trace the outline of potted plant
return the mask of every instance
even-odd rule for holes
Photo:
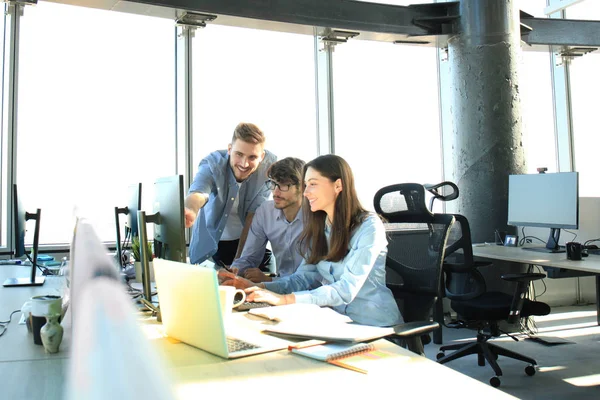
[[[134,259],[135,273],[135,282],[141,282],[142,280],[141,257],[140,252],[140,243],[139,236],[133,236],[132,241],[131,248]],[[154,282],[154,273],[153,268],[152,261],[154,257],[151,243],[147,241],[146,255],[147,253],[150,270],[150,280]]]

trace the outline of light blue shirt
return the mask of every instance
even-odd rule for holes
[[[275,208],[273,199],[265,202],[256,210],[241,257],[234,261],[231,266],[239,268],[238,273],[241,277],[246,269],[258,267],[263,259],[267,242],[271,242],[271,248],[276,259],[277,271],[280,277],[288,276],[295,272],[303,259],[298,248],[298,240],[303,228],[302,209],[299,210],[293,221],[288,222],[282,210]]]
[[[234,174],[229,165],[229,156],[226,150],[219,150],[211,153],[200,162],[198,171],[189,189],[188,194],[196,192],[209,194],[208,201],[201,210],[192,228],[192,235],[190,243],[189,254],[191,263],[201,263],[217,252],[217,245],[220,240],[233,204],[239,189],[239,197],[238,214],[243,226],[248,213],[254,213],[261,204],[270,197],[271,191],[265,186],[266,172],[270,165],[276,161],[276,156],[265,150],[265,156],[256,171],[238,188]]]
[[[295,293],[296,303],[308,303],[331,307],[336,311],[349,317],[357,323],[376,326],[393,326],[403,321],[391,291],[385,286],[385,264],[387,253],[387,243],[385,227],[377,215],[371,213],[353,233],[349,243],[350,251],[339,263],[324,260],[314,265],[303,262],[294,274],[274,282],[266,282],[265,287],[269,290],[282,294]],[[326,237],[330,237],[330,227],[325,228]]]

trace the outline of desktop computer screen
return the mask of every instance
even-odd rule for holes
[[[185,222],[184,215],[184,198],[183,175],[179,175],[157,179],[154,184],[154,213],[159,215],[159,222],[155,223],[154,232],[154,252],[156,257],[179,262],[186,262]]]
[[[24,278],[9,278],[4,282],[3,286],[7,287],[20,286],[39,286],[44,284],[45,276],[36,276],[39,236],[41,216],[41,210],[37,208],[36,213],[29,213],[25,211],[20,198],[18,194],[17,185],[13,183],[13,220],[14,224],[13,251],[14,257],[23,257],[25,254],[31,263],[31,270],[30,277]],[[25,248],[25,242],[26,224],[30,219],[35,221],[33,244],[31,251],[31,257]]]
[[[186,252],[184,206],[184,188],[182,175],[176,175],[157,179],[154,184],[154,193],[153,210],[154,214],[148,215],[143,211],[138,211],[138,219],[140,243],[148,242],[146,223],[154,223],[154,257],[181,262],[186,262],[187,257]],[[143,272],[143,283],[145,303],[151,307],[150,285],[149,268],[149,257],[146,246],[140,246],[140,253]]]
[[[138,183],[129,186],[127,192],[128,201],[127,206],[123,208],[115,207],[116,238],[117,258],[120,266],[124,268],[123,261],[123,250],[126,249],[133,237],[139,236],[138,235],[137,213],[141,208],[142,183]],[[121,242],[121,232],[119,215],[124,213],[127,217],[125,223],[125,236]]]
[[[567,172],[565,173],[548,173],[517,175],[509,175],[508,207],[508,224],[513,226],[550,228],[550,235],[545,247],[540,251],[559,251],[560,228],[578,229],[579,202],[578,187],[578,172]]]

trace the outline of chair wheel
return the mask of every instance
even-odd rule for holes
[[[492,377],[490,380],[490,385],[496,388],[500,386],[501,383],[499,378],[496,376],[497,377]]]
[[[437,352],[436,359],[439,360],[445,356],[445,353],[443,352],[439,352],[438,354]]]
[[[525,372],[528,376],[532,376],[535,375],[536,371],[535,367],[532,365],[530,365],[525,368]]]

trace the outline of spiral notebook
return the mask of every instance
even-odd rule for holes
[[[322,361],[345,368],[358,372],[366,374],[368,365],[381,359],[391,356],[393,354],[383,351],[377,350],[373,344],[369,343],[363,343],[347,344],[339,343],[311,344],[319,341],[308,341],[289,346],[289,351],[307,357]]]

